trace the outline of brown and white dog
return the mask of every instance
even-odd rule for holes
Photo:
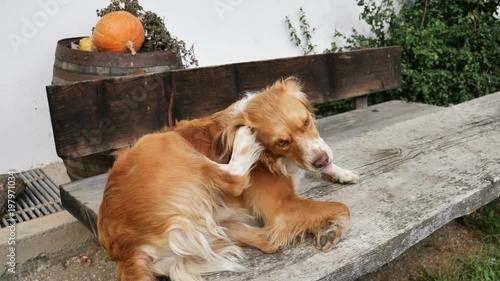
[[[256,247],[265,253],[272,253],[307,233],[313,234],[316,247],[326,252],[336,245],[349,221],[349,210],[344,204],[336,202],[320,202],[299,198],[294,190],[307,170],[329,180],[352,184],[358,181],[357,174],[332,164],[332,151],[319,135],[315,126],[310,104],[297,79],[288,77],[257,93],[251,93],[226,109],[205,118],[179,122],[175,127],[142,137],[132,148],[120,151],[109,175],[98,217],[99,241],[117,265],[117,280],[154,280],[154,276],[167,275],[173,280],[202,280],[201,275],[222,271],[241,271],[245,269],[237,261],[244,256],[240,246]]]

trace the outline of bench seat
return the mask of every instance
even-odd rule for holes
[[[374,270],[393,259],[410,247],[456,217],[464,216],[500,196],[500,93],[496,93],[448,108],[444,108],[394,101],[322,119],[318,123],[319,132],[333,150],[336,161],[341,167],[357,170],[361,175],[361,183],[354,185],[343,185],[324,183],[302,193],[302,197],[325,201],[339,201],[349,205],[351,212],[351,226],[336,248],[326,253],[319,252],[313,245],[310,238],[289,248],[272,255],[263,254],[253,249],[247,249],[244,265],[250,270],[242,274],[224,273],[207,276],[207,280],[352,280]],[[96,233],[95,223],[107,175],[101,175],[61,186],[62,205],[92,231]]]

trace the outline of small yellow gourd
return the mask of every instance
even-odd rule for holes
[[[97,49],[93,41],[93,40],[92,36],[88,37],[87,37],[80,39],[79,44],[80,50],[90,52],[97,51]]]

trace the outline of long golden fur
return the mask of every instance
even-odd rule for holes
[[[245,269],[237,262],[242,256],[241,246],[255,247],[266,253],[272,253],[290,244],[294,239],[307,233],[313,233],[316,247],[326,252],[336,245],[349,221],[349,210],[344,204],[336,202],[320,202],[298,198],[294,189],[306,170],[333,181],[352,183],[358,182],[358,175],[333,164],[331,150],[320,137],[315,126],[310,104],[297,79],[288,77],[257,93],[250,94],[226,109],[205,118],[179,122],[175,127],[142,137],[132,148],[120,151],[110,172],[98,218],[99,241],[117,265],[117,280],[153,280],[156,275],[168,275],[173,280],[202,280],[201,275],[224,270],[239,271]]]

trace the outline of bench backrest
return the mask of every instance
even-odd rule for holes
[[[397,88],[401,85],[400,65],[401,61],[401,47],[385,47],[387,48],[368,49],[339,53],[315,55],[196,68],[81,82],[73,84],[46,86],[57,153],[61,158],[85,156],[131,145],[141,136],[172,124],[177,120],[202,117],[223,109],[240,98],[245,92],[258,90],[272,83],[281,77],[296,76],[306,85],[304,90],[315,104],[348,98],[360,97],[357,107],[366,106],[366,96],[371,93]]]

